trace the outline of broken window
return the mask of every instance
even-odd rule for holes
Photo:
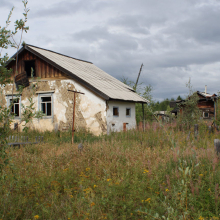
[[[12,114],[13,112],[14,116],[19,117],[20,115],[20,111],[19,110],[20,108],[19,107],[20,103],[18,98],[14,98],[16,99],[10,99],[11,108],[11,112]]]
[[[16,117],[20,117],[20,97],[13,96],[13,98],[11,95],[7,97],[7,107],[10,108],[11,112],[11,114],[15,116]]]
[[[126,116],[129,117],[131,116],[131,108],[126,108]]]
[[[52,97],[50,96],[41,96],[40,98],[40,102],[41,110],[46,116],[52,116]]]
[[[208,118],[209,117],[209,113],[207,112],[203,112],[203,116],[204,118]]]
[[[36,76],[35,67],[35,60],[30,60],[32,61],[24,61],[25,65],[25,70],[27,74],[27,77],[32,77]]]
[[[119,116],[119,108],[117,107],[113,107],[113,116]]]

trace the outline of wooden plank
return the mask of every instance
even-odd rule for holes
[[[46,70],[44,75],[46,79],[46,75],[49,74],[50,68],[49,69],[49,65],[46,61]]]
[[[55,67],[54,77],[58,77],[59,76],[59,72],[61,72],[56,68]]]
[[[42,77],[41,68],[40,64],[40,60],[38,58],[35,63],[35,70],[37,74],[37,75]]]

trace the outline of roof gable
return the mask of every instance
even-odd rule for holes
[[[131,88],[102,70],[94,65],[93,63],[87,61],[81,60],[67,56],[48,50],[31,45],[26,44],[20,49],[19,54],[25,49],[34,54],[55,67],[75,80],[79,82],[84,86],[88,88],[106,100],[119,100],[135,102],[140,102],[145,103],[150,101],[145,99],[140,96]],[[15,54],[12,58],[13,58],[17,55]]]

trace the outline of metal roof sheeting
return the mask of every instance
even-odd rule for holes
[[[63,55],[52,51],[46,50],[41,48],[26,44],[25,46],[36,52],[47,59],[57,64],[57,65],[71,73],[72,77],[76,76],[90,85],[102,93],[109,97],[109,99],[129,101],[136,102],[143,102],[145,103],[150,102],[140,96],[131,88],[115,78],[105,72],[96,66],[92,63],[80,60]]]

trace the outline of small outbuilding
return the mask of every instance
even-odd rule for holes
[[[34,119],[28,126],[41,131],[50,130],[66,130],[72,128],[74,100],[74,93],[68,90],[80,92],[76,93],[75,112],[75,128],[88,130],[97,135],[110,132],[136,128],[135,107],[135,103],[147,103],[148,101],[140,96],[131,88],[115,78],[100,69],[90,62],[74,58],[49,50],[26,44],[18,51],[18,64],[16,73],[16,61],[13,59],[8,62],[7,67],[13,69],[13,80],[15,76],[16,86],[22,83],[25,87],[22,93],[14,102],[11,112],[15,113],[15,122],[21,122],[22,109],[22,105],[29,105],[28,99],[32,97],[34,101],[34,108],[41,111],[45,114],[42,119]],[[8,84],[3,90],[1,101],[3,105],[9,106],[12,101],[12,88],[15,84]],[[12,58],[17,58],[15,54]],[[34,87],[35,94],[32,93]]]

